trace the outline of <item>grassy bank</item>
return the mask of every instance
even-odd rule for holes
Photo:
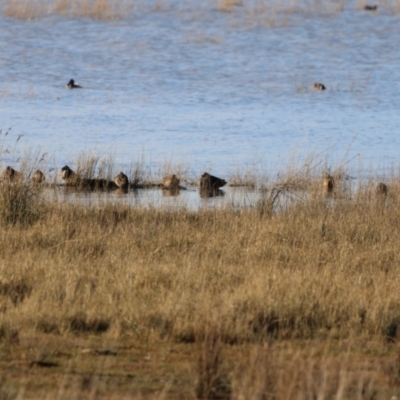
[[[111,204],[88,206],[44,202],[36,189],[26,182],[2,183],[0,201],[0,333],[2,360],[0,366],[10,398],[18,395],[23,380],[27,399],[43,390],[60,391],[64,381],[73,382],[57,399],[93,390],[93,398],[110,398],[111,392],[131,398],[153,397],[186,398],[356,398],[382,398],[396,392],[400,374],[397,340],[400,333],[400,232],[400,191],[393,180],[387,197],[375,193],[376,182],[370,181],[352,195],[338,185],[328,198],[321,192],[321,180],[309,184],[310,195],[297,202],[290,202],[277,213],[270,203],[279,199],[274,191],[267,192],[266,198],[251,209],[237,211],[230,208],[200,211],[143,209]],[[116,354],[95,353],[98,348],[110,347]],[[303,366],[296,373],[293,386],[288,383],[299,363]],[[56,365],[47,367],[39,363],[50,359]],[[32,377],[38,375],[46,390]]]
[[[160,335],[189,341],[195,334],[197,325],[213,319],[224,322],[224,329],[231,342],[253,341],[265,337],[283,338],[344,337],[363,334],[395,338],[399,314],[398,269],[400,254],[397,250],[400,238],[398,231],[399,207],[392,188],[390,199],[376,199],[373,192],[360,192],[355,198],[327,199],[322,196],[311,197],[307,203],[294,204],[278,214],[271,213],[267,201],[252,210],[203,210],[196,212],[129,208],[125,206],[108,204],[90,207],[67,204],[37,204],[34,208],[25,201],[19,210],[13,205],[13,217],[4,218],[1,233],[2,263],[0,271],[4,278],[2,302],[7,312],[2,315],[16,324],[28,322],[32,314],[45,326],[50,320],[55,332],[68,332],[70,319],[75,315],[85,315],[87,320],[107,321],[107,331],[146,334],[153,331]],[[12,289],[23,292],[20,300]],[[6,197],[2,207],[11,207]],[[41,202],[33,196],[31,202]],[[10,191],[5,184],[1,189]]]

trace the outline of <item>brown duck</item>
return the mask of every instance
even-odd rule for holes
[[[210,173],[204,172],[200,179],[200,190],[203,191],[215,191],[222,187],[226,185],[227,182],[223,179],[214,176],[209,174]]]
[[[22,173],[13,169],[11,166],[7,166],[5,170],[3,172],[1,176],[4,181],[14,181],[18,180],[22,178]]]
[[[38,170],[37,170],[33,173],[32,178],[32,180],[34,184],[39,184],[44,182],[45,180],[45,176],[42,171]]]
[[[72,186],[80,189],[99,190],[115,190],[117,187],[116,183],[109,181],[105,179],[100,179],[82,178],[77,174],[67,165],[61,169],[61,178],[65,181],[67,186]]]
[[[324,84],[320,83],[315,83],[314,85],[314,89],[317,90],[326,90],[326,88]]]
[[[163,189],[179,189],[180,179],[175,176],[177,175],[174,174],[164,178],[161,186],[162,186]]]
[[[129,180],[127,176],[121,171],[118,175],[115,176],[114,181],[118,188],[123,189],[127,189],[129,185]]]
[[[385,183],[381,182],[377,185],[377,186],[375,191],[377,196],[387,196],[388,192],[388,187]]]

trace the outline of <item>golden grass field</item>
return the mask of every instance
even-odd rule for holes
[[[294,173],[283,181],[267,183],[265,195],[247,210],[228,207],[195,211],[148,208],[101,202],[88,206],[44,200],[40,188],[25,180],[1,183],[0,194],[0,344],[1,399],[274,399],[393,399],[400,395],[400,349],[398,343],[400,332],[400,191],[399,178],[395,176],[388,180],[389,194],[376,193],[377,180],[371,178],[351,191],[342,174],[336,174],[334,190],[328,194],[323,193],[323,175],[308,176]],[[298,200],[281,201],[291,190],[304,193]]]

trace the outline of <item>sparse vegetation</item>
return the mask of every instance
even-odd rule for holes
[[[19,224],[20,225],[26,225],[34,223],[40,216],[42,209],[42,204],[38,196],[38,188],[33,187],[33,182],[22,181],[16,182],[4,181],[0,188],[0,224],[5,227],[11,225]]]
[[[44,17],[51,14],[57,14],[64,17],[77,18],[90,18],[102,20],[120,19],[124,15],[132,10],[133,3],[121,1],[117,2],[108,0],[53,0],[49,1],[39,0],[10,0],[2,4],[4,14],[8,17],[24,20],[30,20]]]
[[[252,175],[235,175],[237,182],[244,183],[244,176],[251,176],[252,190],[262,189],[265,194],[258,203],[245,209],[229,207],[196,211],[133,208],[123,204],[101,203],[85,205],[41,201],[25,179],[1,183],[0,270],[0,341],[8,345],[1,348],[3,362],[0,366],[10,395],[16,392],[26,368],[36,368],[47,391],[58,393],[63,382],[56,377],[60,371],[75,371],[65,398],[92,390],[95,398],[109,398],[110,392],[130,398],[158,397],[161,392],[168,398],[230,398],[234,399],[337,398],[385,399],[398,393],[398,348],[400,306],[398,268],[400,261],[400,236],[398,228],[400,193],[397,177],[385,181],[389,189],[384,197],[376,192],[378,180],[371,179],[352,188],[343,171],[331,172],[336,182],[331,193],[324,193],[322,170],[313,176],[310,170],[291,173],[263,184]],[[89,157],[79,168],[83,175],[94,176],[101,169],[107,177],[113,166]],[[102,374],[117,370],[117,375],[108,375],[107,381],[98,378],[98,357],[109,357],[102,365]],[[26,361],[10,377],[6,371],[27,351]],[[25,393],[42,393],[33,380],[27,380]],[[145,370],[148,377],[165,377],[156,383],[135,372],[137,367]],[[40,342],[40,351],[30,355],[28,346]],[[152,356],[170,360],[168,366],[162,366],[161,359]],[[81,346],[94,350],[81,353]],[[193,366],[182,371],[182,364]]]
[[[6,17],[24,20],[32,20],[55,14],[67,18],[89,18],[99,20],[112,20],[125,18],[138,10],[162,12],[168,10],[180,10],[173,1],[157,0],[153,2],[126,0],[117,1],[107,0],[6,0],[1,3],[1,11]],[[231,26],[254,25],[270,27],[287,25],[290,14],[302,13],[308,15],[331,15],[343,11],[347,5],[347,0],[333,1],[329,0],[308,2],[304,0],[283,2],[279,0],[268,1],[262,0],[249,1],[237,0],[209,0],[208,2],[200,4],[195,3],[183,5],[185,10],[192,9],[193,17],[196,18],[207,10],[211,12],[219,11],[233,16]],[[398,3],[394,1],[385,1],[383,6],[394,12],[398,12]],[[366,1],[360,0],[355,7],[363,10]]]

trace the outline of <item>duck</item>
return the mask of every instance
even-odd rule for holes
[[[84,178],[81,177],[77,174],[66,164],[61,170],[61,175],[62,179],[66,182],[66,185],[72,187],[76,187],[80,189],[97,190],[115,190],[119,186],[115,182],[104,179],[100,179]]]
[[[365,5],[364,8],[364,10],[371,11],[377,11],[378,6],[376,5]]]
[[[377,196],[382,196],[386,197],[388,193],[388,187],[385,183],[381,182],[377,185],[377,186],[375,191]]]
[[[177,175],[174,174],[164,178],[162,183],[161,185],[163,189],[179,189],[180,179],[175,176]]]
[[[42,171],[38,170],[36,170],[33,174],[32,176],[32,180],[34,184],[39,184],[45,181],[45,176]]]
[[[320,83],[315,83],[314,85],[314,89],[317,90],[325,90],[326,88],[324,84]]]
[[[335,185],[334,179],[331,175],[327,174],[326,174],[323,181],[323,191],[326,193],[332,193],[334,188],[334,183]]]
[[[18,180],[22,178],[22,173],[13,169],[11,166],[7,166],[5,170],[3,172],[1,176],[4,181],[14,181]]]
[[[121,189],[127,189],[129,185],[129,180],[127,176],[121,171],[118,175],[116,175],[114,179],[114,183]]]
[[[72,79],[70,79],[70,80],[66,86],[66,88],[73,89],[78,89],[83,87],[75,83],[76,82]]]
[[[69,183],[73,180],[78,178],[75,172],[67,165],[66,165],[62,168],[61,169],[61,177],[65,182]]]
[[[209,174],[210,173],[204,172],[206,173],[203,173],[200,179],[200,190],[203,191],[215,191],[226,185],[227,182],[223,179],[214,176]]]

